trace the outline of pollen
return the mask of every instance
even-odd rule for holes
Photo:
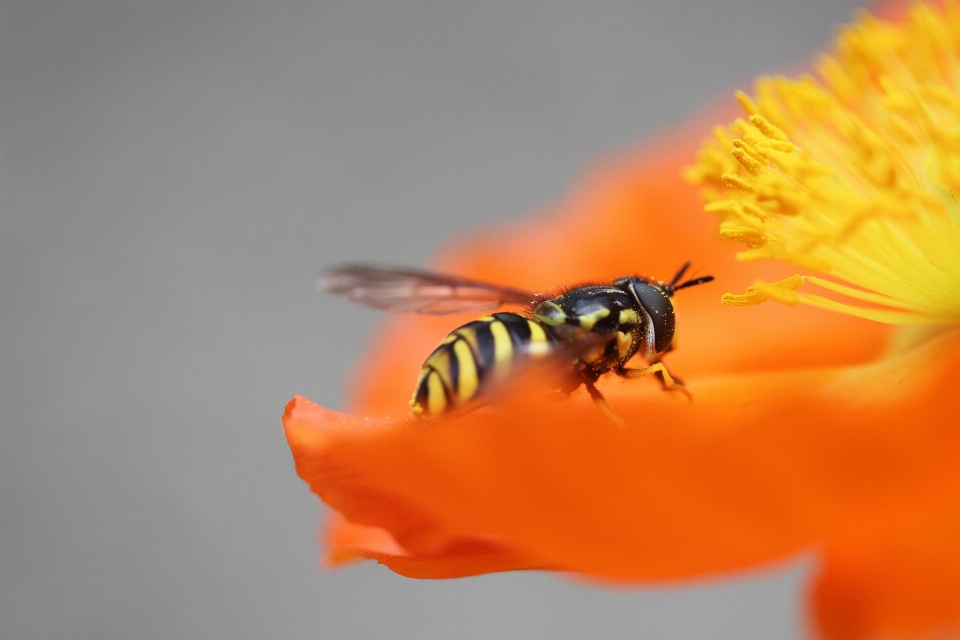
[[[773,300],[789,304],[804,303],[885,323],[908,325],[946,325],[960,323],[960,26],[960,3],[952,0],[939,9],[916,4],[903,24],[890,24],[863,12],[855,23],[840,31],[834,52],[819,59],[817,76],[760,78],[752,96],[740,92],[736,96],[746,115],[726,127],[719,127],[701,149],[697,164],[687,171],[687,179],[703,186],[707,212],[718,216],[720,237],[747,245],[736,257],[743,262],[771,258],[787,262],[804,273],[776,283],[758,282],[743,294],[725,294],[724,304],[747,305]],[[812,285],[829,293],[821,296],[800,285]]]

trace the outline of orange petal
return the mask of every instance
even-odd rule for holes
[[[350,522],[334,511],[327,527],[326,540],[327,553],[326,562],[329,567],[338,566],[361,559],[371,559],[387,566],[398,574],[415,578],[452,578],[511,570],[546,568],[534,560],[512,550],[481,540],[465,540],[458,544],[447,546],[442,553],[423,558],[412,556],[400,546],[389,532],[382,528],[359,525]]]
[[[325,536],[329,550],[325,561],[330,565],[344,564],[360,557],[377,560],[404,575],[412,577],[454,577],[514,569],[544,568],[544,563],[508,547],[470,535],[458,536],[445,531],[441,523],[414,501],[407,501],[390,494],[389,489],[368,485],[356,474],[341,474],[328,464],[328,454],[340,437],[366,439],[390,430],[392,423],[382,420],[360,419],[326,410],[299,396],[288,404],[283,421],[298,473],[323,500],[343,514],[349,514],[350,521],[336,513]],[[420,553],[417,557],[407,549]]]
[[[704,213],[698,189],[681,179],[682,168],[694,157],[703,133],[710,130],[705,117],[642,147],[605,162],[592,171],[572,194],[552,209],[530,219],[452,245],[435,266],[438,270],[453,272],[483,280],[543,291],[592,279],[602,280],[637,273],[667,279],[685,261],[692,260],[695,268],[716,276],[716,282],[679,292],[676,299],[680,348],[667,359],[670,368],[683,378],[702,373],[764,371],[866,362],[879,354],[890,334],[889,326],[811,308],[791,308],[779,305],[744,308],[725,307],[718,302],[724,292],[744,290],[758,278],[774,281],[791,274],[793,269],[773,263],[739,263],[734,259],[735,247],[717,239],[715,216]],[[356,377],[350,411],[371,416],[403,415],[423,360],[448,332],[474,317],[392,316],[386,319]],[[709,122],[714,122],[724,114],[713,114]]]
[[[373,554],[368,557],[388,567],[395,572],[406,577],[426,579],[457,578],[504,571],[546,568],[527,559],[521,554],[506,550],[498,550],[495,546],[491,548],[466,546],[462,548],[456,548],[442,555],[422,558],[409,556],[394,556],[382,554]]]
[[[359,525],[350,522],[337,512],[332,511],[326,524],[326,530],[322,540],[322,545],[326,550],[324,561],[327,566],[333,568],[361,560],[381,556],[397,556],[407,554],[387,530],[379,527]]]
[[[898,521],[872,530],[864,530],[844,543],[836,543],[826,552],[823,570],[813,586],[814,618],[822,636],[828,640],[865,640],[882,637],[960,638],[960,512],[941,506],[930,511],[921,503],[913,513],[898,513]],[[960,494],[953,493],[953,505],[960,504]]]
[[[689,405],[641,381],[606,385],[607,399],[628,423],[626,429],[613,426],[583,396],[552,404],[536,401],[524,383],[488,408],[462,417],[428,421],[359,419],[324,410],[299,397],[290,404],[284,421],[299,473],[323,499],[352,522],[386,528],[406,551],[424,562],[463,540],[484,540],[539,560],[540,565],[616,579],[643,581],[683,578],[737,570],[777,560],[817,545],[825,549],[908,515],[918,523],[917,540],[931,533],[916,513],[938,514],[954,510],[960,487],[960,397],[952,391],[960,373],[960,332],[955,329],[901,356],[859,367],[688,379],[695,401]]]

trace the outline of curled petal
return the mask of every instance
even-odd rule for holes
[[[388,531],[381,528],[353,524],[334,511],[327,528],[327,545],[329,549],[326,560],[329,566],[336,566],[361,559],[371,559],[387,566],[396,573],[413,578],[454,578],[502,571],[549,568],[517,551],[484,540],[465,540],[447,546],[433,555],[420,557],[412,555],[400,546]]]
[[[536,564],[620,580],[643,581],[681,578],[737,570],[775,561],[815,546],[829,550],[858,532],[913,514],[920,503],[929,514],[953,510],[960,483],[956,470],[960,464],[960,398],[952,391],[960,372],[960,332],[954,329],[900,355],[857,367],[687,379],[695,400],[691,405],[642,381],[606,384],[604,394],[628,424],[622,429],[605,420],[585,396],[558,403],[542,402],[525,381],[486,409],[465,416],[431,421],[358,419],[322,409],[299,397],[289,405],[284,421],[300,474],[325,501],[352,522],[385,528],[410,555],[426,562],[463,542],[481,540],[537,559]]]

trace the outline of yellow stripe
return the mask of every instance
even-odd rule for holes
[[[509,370],[512,358],[513,348],[509,333],[505,325],[501,322],[497,321],[490,324],[490,329],[494,342],[495,361],[494,370],[496,377],[503,377]]]
[[[434,415],[442,413],[445,409],[447,404],[443,382],[437,372],[431,372],[427,379],[428,398],[427,401],[429,413]]]
[[[546,333],[540,325],[529,320],[527,320],[531,333],[529,351],[530,355],[535,357],[544,355],[549,352],[549,344],[547,340]]]
[[[441,377],[442,381],[449,381],[451,378],[452,365],[451,365],[449,349],[440,349],[430,356],[424,364],[424,367],[432,367]]]
[[[560,306],[551,301],[544,301],[537,306],[533,312],[534,316],[540,321],[550,326],[557,326],[564,323],[568,317]]]
[[[479,353],[479,345],[475,330],[467,327],[461,327],[455,331],[455,335],[466,340],[475,355]]]
[[[624,309],[619,312],[618,324],[622,325],[625,324],[635,324],[639,323],[639,317],[636,311],[632,309]]]
[[[494,316],[490,315],[486,315],[488,316],[483,316],[476,319],[476,321],[481,322],[492,322],[495,320]]]
[[[457,393],[459,401],[465,401],[474,396],[478,386],[478,374],[473,354],[468,345],[464,340],[460,340],[453,344],[454,353],[456,357],[458,366],[458,386]]]
[[[594,312],[582,315],[579,318],[579,323],[581,327],[587,330],[593,329],[597,322],[609,316],[610,314],[610,309],[602,308]]]

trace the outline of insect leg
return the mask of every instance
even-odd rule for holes
[[[665,391],[678,391],[682,393],[687,397],[688,401],[692,401],[692,397],[679,379],[674,379],[666,368],[662,362],[657,362],[649,366],[641,369],[631,368],[621,368],[618,372],[619,376],[629,379],[637,378],[653,374],[659,378]]]
[[[613,409],[607,402],[601,393],[596,387],[594,382],[584,379],[583,383],[593,401],[604,415],[615,424],[621,427],[625,425],[624,421]]]
[[[660,382],[663,389],[667,390],[674,385],[681,387],[685,386],[683,380],[667,371],[664,364],[664,370],[655,372],[656,377]],[[674,349],[673,344],[671,344],[664,352],[656,354],[654,358],[649,360],[648,361],[651,366],[662,362],[662,357]],[[668,384],[667,377],[671,379],[673,384]]]

